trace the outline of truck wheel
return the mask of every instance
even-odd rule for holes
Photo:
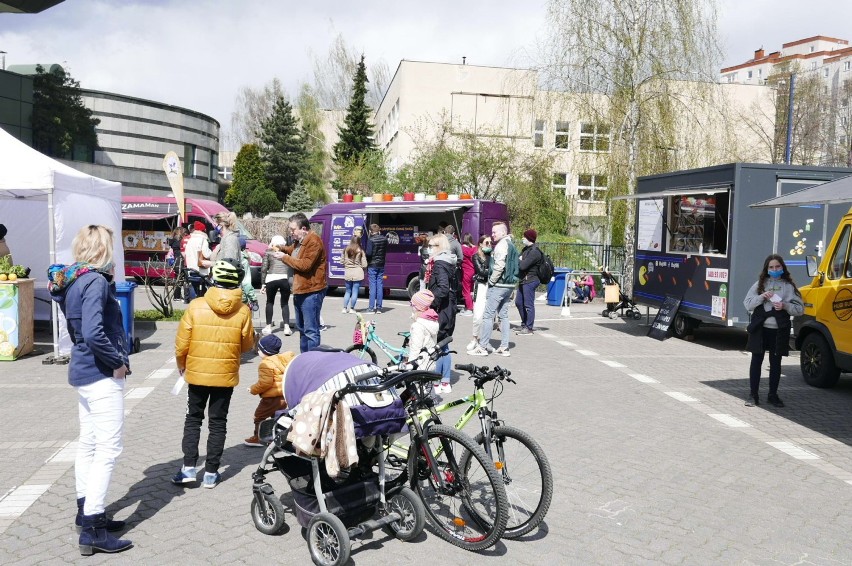
[[[810,385],[819,388],[832,388],[837,382],[841,373],[835,365],[832,352],[826,340],[819,333],[813,332],[806,336],[802,344],[800,355],[800,365],[804,380]]]
[[[420,290],[420,281],[418,277],[413,277],[409,282],[407,286],[407,291],[410,298]]]
[[[675,337],[683,339],[687,336],[692,334],[696,326],[696,321],[690,317],[677,313],[671,327]]]

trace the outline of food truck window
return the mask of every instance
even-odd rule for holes
[[[713,255],[726,255],[728,242],[728,218],[730,193],[726,191],[713,194],[693,194],[670,197],[668,227],[669,234],[668,253],[675,253]]]
[[[850,228],[847,224],[844,228],[833,255],[828,276],[831,279],[838,279],[846,277],[852,277],[852,269],[849,246],[850,238]]]
[[[314,232],[322,238],[324,224],[321,222],[311,222],[310,225],[310,230]]]

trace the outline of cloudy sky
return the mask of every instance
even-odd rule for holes
[[[36,15],[0,14],[0,51],[7,51],[6,64],[63,63],[85,88],[115,92],[190,108],[212,116],[228,129],[236,91],[244,85],[258,87],[277,76],[291,94],[312,75],[312,55],[323,57],[336,36],[341,33],[348,44],[366,53],[367,61],[385,60],[392,74],[400,59],[457,62],[465,55],[469,64],[496,65],[522,65],[534,51],[535,39],[544,29],[546,0],[431,0],[427,2],[334,0],[310,2],[283,0],[66,0],[62,4]],[[819,34],[852,40],[852,2],[821,0],[722,0],[719,25],[725,66],[744,62],[762,45],[768,52],[780,49],[782,43]]]

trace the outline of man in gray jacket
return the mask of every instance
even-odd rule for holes
[[[479,333],[479,344],[469,351],[469,355],[480,356],[486,356],[490,354],[491,348],[489,343],[493,329],[493,322],[496,314],[499,320],[501,335],[501,344],[493,353],[507,357],[510,356],[509,345],[510,325],[508,315],[512,293],[517,285],[518,277],[518,252],[513,243],[506,224],[502,222],[494,222],[492,229],[492,234],[493,249],[490,260],[488,285],[486,297],[486,304]]]

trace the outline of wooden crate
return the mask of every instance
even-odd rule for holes
[[[35,279],[22,279],[15,281],[0,281],[0,361],[14,360],[31,352],[34,344],[34,297]]]

